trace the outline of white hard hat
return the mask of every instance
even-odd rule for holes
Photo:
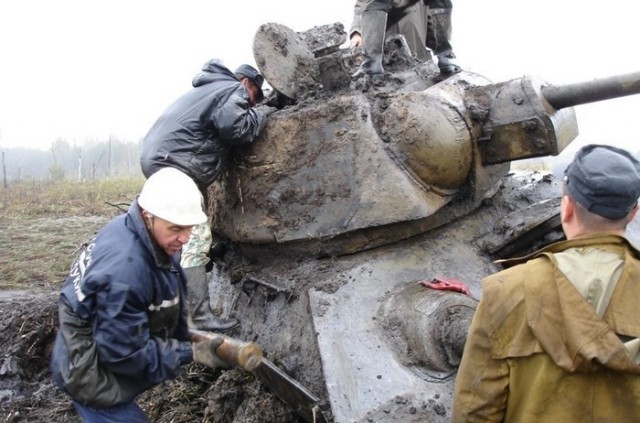
[[[194,181],[184,173],[172,167],[167,167],[161,169],[149,177],[145,183],[138,198],[138,205],[153,215],[177,225],[191,226],[207,222],[207,217],[202,209],[203,197]]]

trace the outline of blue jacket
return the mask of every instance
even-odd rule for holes
[[[233,73],[218,60],[214,59],[206,63],[201,72],[194,77],[192,82],[193,88],[179,98],[167,108],[154,124],[144,139],[141,154],[141,166],[143,173],[147,178],[163,167],[171,166],[179,169],[191,177],[202,190],[212,183],[219,175],[231,149],[235,146],[252,142],[259,134],[266,124],[267,118],[265,114],[258,110],[249,106],[249,94]]]
[[[137,395],[161,382],[175,377],[179,374],[181,366],[192,361],[192,352],[187,331],[186,289],[184,273],[179,265],[179,257],[169,257],[151,241],[136,200],[126,214],[118,216],[108,223],[86,247],[73,264],[70,272],[62,288],[59,305],[60,324],[52,357],[52,371],[55,382],[76,401],[97,408],[104,408],[133,400]]]

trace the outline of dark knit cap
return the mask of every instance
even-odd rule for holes
[[[247,64],[243,64],[238,67],[235,72],[236,75],[242,75],[250,79],[259,89],[259,101],[261,101],[264,97],[262,89],[263,81],[264,83],[264,78],[256,69],[251,66]]]
[[[577,152],[573,161],[565,170],[565,183],[571,197],[586,209],[593,213],[612,220],[620,219],[628,215],[631,210],[635,207],[640,196],[640,162],[627,151],[613,146],[591,144],[583,147]]]

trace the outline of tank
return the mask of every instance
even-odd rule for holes
[[[386,41],[384,77],[351,79],[358,65],[358,53],[339,47],[347,37],[341,24],[327,25],[299,33],[273,22],[260,27],[253,42],[256,63],[273,89],[267,102],[281,109],[272,115],[260,140],[237,152],[222,179],[209,188],[215,240],[209,290],[213,309],[223,317],[236,316],[242,323],[232,336],[260,343],[268,359],[300,385],[296,388],[265,382],[306,421],[363,422],[448,422],[451,418],[454,381],[470,322],[481,294],[481,279],[501,268],[495,259],[521,254],[562,238],[558,214],[560,187],[550,174],[511,172],[511,161],[559,154],[579,134],[573,105],[640,92],[640,73],[570,86],[553,86],[529,76],[495,84],[479,74],[464,71],[443,80],[434,61],[419,62],[412,58],[402,36]]]

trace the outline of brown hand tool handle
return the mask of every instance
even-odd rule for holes
[[[215,352],[218,357],[227,363],[238,366],[247,371],[253,371],[261,364],[263,356],[263,352],[261,348],[258,344],[251,342],[245,342],[233,338],[225,337],[223,343],[217,348]]]
[[[192,342],[196,342],[209,340],[215,337],[223,338],[223,342],[216,348],[215,353],[221,360],[231,365],[238,366],[247,371],[253,371],[261,364],[263,356],[263,352],[260,346],[256,343],[243,341],[216,333],[201,331],[190,327],[189,332]]]

